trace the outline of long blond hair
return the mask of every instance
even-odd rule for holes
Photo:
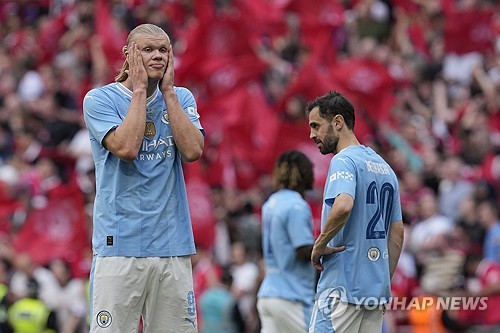
[[[139,25],[132,30],[129,34],[127,38],[127,48],[134,37],[139,34],[143,34],[155,36],[165,36],[170,43],[169,37],[167,34],[163,29],[156,25],[147,23],[148,24],[143,24]],[[115,82],[123,82],[128,78],[128,74],[126,72],[129,68],[129,64],[126,58],[124,63],[119,73],[115,78]]]

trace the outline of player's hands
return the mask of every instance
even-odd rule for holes
[[[172,90],[174,85],[174,62],[173,49],[171,44],[168,51],[168,59],[167,68],[162,79],[160,83],[160,89],[163,93],[169,90]]]
[[[125,71],[128,75],[130,79],[132,86],[132,90],[142,88],[147,89],[148,85],[148,75],[145,67],[143,61],[142,55],[137,44],[132,42],[128,51],[127,56],[127,60],[129,64],[129,69]]]
[[[345,246],[335,247],[329,247],[329,246],[318,243],[319,238],[315,243],[311,254],[311,260],[314,267],[315,268],[320,271],[323,271],[323,266],[321,262],[321,258],[326,255],[328,255],[339,252],[344,251],[346,247]]]

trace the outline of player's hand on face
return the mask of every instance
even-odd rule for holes
[[[132,86],[132,91],[135,88],[147,88],[148,84],[148,75],[145,67],[143,61],[142,55],[137,44],[134,42],[132,42],[128,51],[127,58],[129,64],[129,68],[126,72],[130,79]]]
[[[168,59],[167,68],[161,81],[160,89],[163,92],[173,88],[174,84],[174,62],[173,49],[171,44],[168,51]]]
[[[328,255],[339,252],[344,251],[346,247],[345,246],[335,247],[331,247],[324,245],[319,245],[316,243],[313,248],[311,255],[311,261],[313,265],[313,267],[322,272],[324,268],[321,262],[321,258],[326,255]]]

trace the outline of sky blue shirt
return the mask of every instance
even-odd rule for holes
[[[370,305],[382,303],[390,298],[390,277],[388,255],[388,234],[391,223],[402,220],[398,183],[396,175],[387,163],[370,148],[361,145],[347,147],[333,157],[331,161],[324,189],[324,197],[322,213],[322,228],[336,197],[343,193],[348,194],[354,198],[354,205],[346,224],[330,242],[329,246],[347,246],[344,251],[323,257],[323,263],[324,269],[320,276],[317,289],[319,297],[326,290],[331,289],[342,290],[341,295],[342,300],[350,303]]]
[[[266,274],[258,293],[258,297],[264,298],[266,297],[281,298],[289,300],[302,302],[308,306],[312,306],[314,299],[315,270],[309,260],[305,262],[297,258],[296,249],[303,246],[315,244],[312,233],[312,216],[310,207],[298,192],[287,189],[283,189],[271,195],[262,208],[262,242]]]
[[[494,226],[490,229],[486,231],[483,248],[484,253],[483,256],[487,259],[500,263],[500,221],[497,221]]]
[[[219,287],[214,287],[206,290],[200,297],[200,310],[203,320],[203,328],[201,329],[201,333],[238,333],[239,331],[236,323],[235,312],[235,308],[237,305],[236,301],[232,293],[225,288]]]
[[[112,83],[92,90],[86,94],[83,105],[85,122],[89,132],[93,157],[95,163],[97,188],[94,209],[93,249],[100,256],[132,256],[137,257],[160,256],[177,256],[193,254],[195,250],[180,153],[176,147],[169,122],[168,111],[161,92],[157,89],[153,95],[147,98],[146,127],[143,140],[135,161],[122,160],[103,147],[102,142],[107,134],[121,124],[127,114],[133,93],[120,83]],[[174,87],[181,106],[190,119],[198,128],[202,130],[194,97],[188,89],[180,87]]]

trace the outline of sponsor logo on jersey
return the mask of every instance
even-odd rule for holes
[[[354,175],[351,173],[347,171],[339,171],[332,173],[332,174],[329,179],[330,182],[342,179],[350,181],[353,181],[354,179]]]
[[[188,115],[198,116],[197,109],[198,108],[192,107],[188,107],[187,110]]]

